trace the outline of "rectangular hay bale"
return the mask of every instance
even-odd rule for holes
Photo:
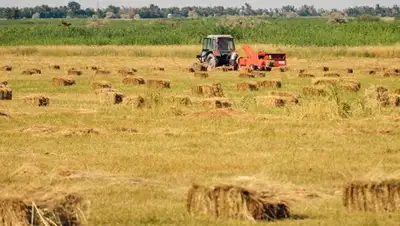
[[[165,88],[169,89],[170,87],[170,81],[164,80],[156,80],[150,79],[146,81],[147,87],[152,88]]]
[[[12,89],[10,88],[4,87],[0,87],[0,100],[12,100]]]
[[[286,102],[283,97],[278,96],[274,96],[270,95],[272,96],[260,96],[255,99],[257,99],[257,103],[261,104],[265,106],[272,107],[284,107],[286,103]]]
[[[76,84],[76,83],[75,79],[67,77],[54,77],[52,80],[52,82],[53,86],[57,87],[58,86],[71,86]]]
[[[237,90],[240,91],[258,91],[258,86],[257,82],[242,82],[237,84]]]
[[[194,72],[194,77],[201,78],[208,78],[209,76],[209,74],[205,72]]]
[[[192,92],[193,94],[202,95],[206,97],[223,97],[224,95],[223,90],[220,83],[215,83],[213,84],[209,84],[199,85],[195,87],[192,88]]]
[[[23,100],[24,103],[29,104],[33,106],[43,107],[44,106],[49,106],[50,102],[50,99],[48,97],[41,95],[34,95],[36,96],[32,96],[24,97]]]
[[[111,89],[112,87],[111,83],[107,81],[103,81],[105,80],[101,81],[96,81],[92,83],[92,88],[93,90],[98,89],[102,89],[107,88]]]
[[[303,87],[303,93],[304,95],[317,96],[326,96],[328,93],[325,86],[324,86],[318,85],[320,86],[307,86]]]
[[[215,97],[217,98],[208,98],[204,100],[201,102],[204,107],[213,108],[228,108],[232,107],[233,103],[228,100],[229,99],[223,98]]]
[[[114,92],[110,91],[111,92],[105,92],[99,93],[100,101],[101,103],[108,104],[118,104],[122,103],[125,96],[123,93],[118,92]]]
[[[127,85],[131,84],[132,85],[140,85],[145,84],[145,79],[138,77],[132,76],[129,76],[125,77],[122,81],[123,84]]]
[[[278,80],[263,80],[265,81],[261,81],[257,82],[258,86],[258,87],[265,88],[281,88],[282,86],[282,81]]]
[[[141,108],[145,107],[145,102],[146,104],[145,98],[139,95],[140,96],[128,96],[123,98],[123,104],[130,105],[137,108]]]

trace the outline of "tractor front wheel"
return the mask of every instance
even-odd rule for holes
[[[215,68],[217,64],[217,60],[215,56],[213,54],[209,54],[206,59],[206,62],[208,66],[207,69],[210,71],[214,69]]]

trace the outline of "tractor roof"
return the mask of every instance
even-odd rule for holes
[[[216,38],[234,38],[230,35],[208,35],[207,38],[213,38],[211,39]]]

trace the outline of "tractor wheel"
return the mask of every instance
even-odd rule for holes
[[[217,64],[217,60],[213,54],[209,54],[206,59],[206,62],[208,66],[207,70],[208,68],[208,72],[209,71],[213,70],[216,66]]]

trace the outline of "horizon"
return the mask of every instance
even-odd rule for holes
[[[353,0],[349,5],[347,1],[325,2],[321,3],[320,1],[314,0],[306,0],[299,4],[297,0],[284,0],[277,3],[270,3],[267,7],[263,0],[250,0],[252,1],[245,1],[250,4],[255,9],[281,8],[286,5],[291,5],[298,8],[302,5],[313,5],[317,8],[330,9],[341,9],[359,6],[368,6],[373,7],[377,4],[383,7],[391,7],[396,5],[396,1],[388,0],[378,2],[371,0]],[[174,0],[175,3],[165,3],[165,1],[155,0],[150,3],[146,0],[137,0],[133,1],[125,0],[99,0],[100,8],[106,8],[110,5],[121,7],[121,6],[138,8],[154,4],[161,8],[180,7],[178,8],[187,7],[191,7],[195,6],[204,7],[222,6],[226,8],[231,7],[240,7],[245,4],[245,2],[236,0],[220,0],[218,4],[212,4],[213,0],[203,0],[203,4],[191,3],[187,3],[193,1]],[[17,7],[21,8],[26,7],[33,7],[43,5],[47,5],[53,7],[66,5],[72,0],[44,0],[26,3],[26,0],[3,0],[4,2],[2,7]],[[97,0],[82,0],[77,2],[80,4],[82,8],[97,8]],[[230,3],[226,4],[223,3]]]

